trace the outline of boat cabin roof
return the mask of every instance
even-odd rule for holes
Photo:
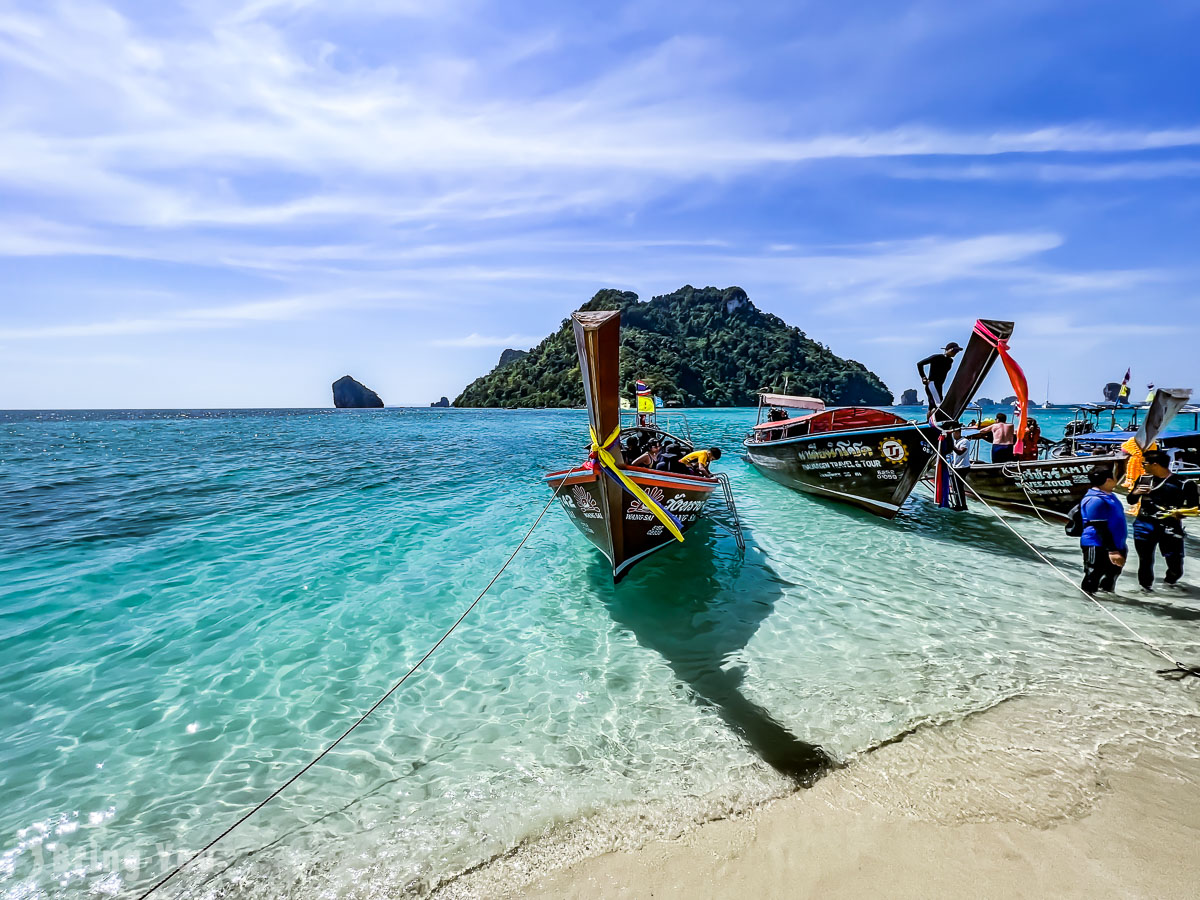
[[[806,433],[811,434],[904,424],[908,421],[893,413],[869,407],[846,407],[823,410],[803,416],[761,423],[753,428],[757,433],[778,429],[790,429],[798,425],[807,424]]]

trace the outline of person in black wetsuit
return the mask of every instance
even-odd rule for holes
[[[1140,483],[1126,496],[1129,504],[1140,503],[1134,525],[1134,544],[1139,563],[1138,580],[1144,592],[1152,591],[1156,551],[1161,552],[1168,566],[1163,582],[1169,586],[1174,585],[1183,574],[1185,529],[1179,516],[1162,516],[1163,511],[1196,507],[1200,499],[1200,489],[1194,481],[1186,481],[1168,469],[1170,457],[1164,450],[1147,451],[1144,456],[1146,470],[1149,474],[1148,483]]]
[[[932,413],[942,402],[945,379],[952,368],[955,355],[963,349],[956,342],[951,342],[945,346],[941,352],[930,356],[918,362],[917,367],[920,378],[926,389],[930,412]]]

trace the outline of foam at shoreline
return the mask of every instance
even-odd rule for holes
[[[1114,790],[1114,780],[1124,792],[1142,793],[1148,779],[1159,794],[1175,790],[1175,780],[1190,789],[1190,800],[1200,799],[1200,716],[1171,716],[1171,722],[1151,722],[1154,711],[1122,736],[1121,729],[1085,732],[1073,727],[1079,710],[1064,707],[1064,702],[1087,704],[1080,698],[1018,697],[952,723],[925,726],[856,757],[808,789],[782,790],[772,796],[724,795],[675,804],[654,803],[612,810],[569,823],[521,844],[510,852],[444,882],[431,896],[439,900],[562,895],[568,886],[595,890],[597,877],[610,878],[612,887],[647,864],[646,856],[688,858],[697,845],[711,856],[717,843],[732,855],[753,838],[769,811],[784,805],[798,833],[805,830],[805,816],[813,828],[847,817],[948,827],[994,825],[1046,831],[1088,817]],[[719,822],[732,823],[714,836],[697,837],[707,825]],[[1200,837],[1200,813],[1192,805],[1187,825]],[[1143,797],[1134,814],[1157,814]],[[851,858],[866,848],[847,845],[843,851]]]

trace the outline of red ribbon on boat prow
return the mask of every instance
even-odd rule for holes
[[[1021,457],[1024,447],[1024,436],[1027,426],[1029,406],[1027,380],[1021,368],[1009,353],[1007,340],[999,338],[984,325],[982,321],[977,320],[973,331],[995,348],[1003,363],[1021,408],[1014,446],[1014,456]]]

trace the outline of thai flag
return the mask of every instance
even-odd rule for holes
[[[636,393],[638,397],[648,397],[652,394],[649,388],[643,381],[639,380],[636,383]]]

